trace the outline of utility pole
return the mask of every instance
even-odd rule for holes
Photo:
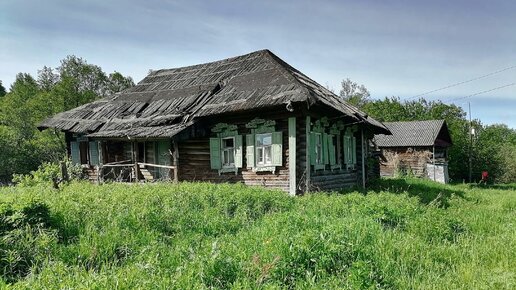
[[[473,142],[473,138],[472,129],[473,131],[472,125],[471,110],[471,106],[470,102],[468,102],[469,112],[469,133],[470,137],[469,152],[469,183],[472,183],[472,152]]]

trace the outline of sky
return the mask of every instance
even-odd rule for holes
[[[56,67],[68,54],[82,57],[89,63],[98,65],[107,73],[117,71],[130,76],[138,83],[151,69],[181,67],[235,56],[266,48],[308,76],[339,93],[341,80],[348,78],[367,87],[374,99],[395,96],[406,99],[432,91],[423,98],[457,104],[467,110],[470,102],[472,117],[485,124],[504,123],[516,129],[516,1],[437,0],[429,1],[351,1],[323,0],[313,1],[247,0],[188,1],[156,0],[139,1],[75,0],[1,0],[0,5],[0,79],[7,89],[20,71],[35,75],[44,66]],[[461,82],[465,83],[442,90],[434,91]]]

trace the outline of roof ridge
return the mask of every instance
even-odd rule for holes
[[[263,49],[259,50],[248,53],[242,55],[238,55],[222,59],[195,64],[193,65],[182,66],[170,68],[164,68],[155,70],[151,70],[151,71],[144,79],[149,76],[156,76],[158,73],[163,72],[172,71],[180,69],[185,69],[214,64],[216,63],[229,62],[239,58],[244,58],[248,57],[252,55],[258,55],[261,53],[266,52],[266,51],[270,53],[271,52],[267,49]]]
[[[310,88],[307,87],[307,85],[300,81],[294,73],[301,75],[313,84],[318,86],[324,90],[325,95],[330,96],[338,102],[343,105],[348,109],[358,114],[363,118],[367,118],[368,114],[362,111],[361,110],[345,101],[334,93],[323,86],[308,76],[289,64],[279,57],[277,56],[269,50],[265,50],[268,54],[277,64],[281,66],[282,69],[287,71],[288,75],[292,77],[305,91],[307,91],[310,96],[312,96]]]
[[[287,79],[291,79],[295,84],[307,94],[307,100],[311,100],[314,104],[316,102],[315,101],[309,89],[300,81],[294,76],[290,70],[290,68],[291,68],[297,71],[296,69],[291,66],[283,60],[277,56],[271,51],[267,49],[265,49],[261,51],[260,52],[264,53],[266,57],[270,60],[274,66],[278,67],[280,71]]]

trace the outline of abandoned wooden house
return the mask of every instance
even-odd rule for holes
[[[389,129],[392,134],[388,135],[381,134],[375,135],[374,141],[381,151],[383,159],[380,163],[380,176],[394,176],[398,175],[411,174],[418,177],[423,177],[443,183],[449,182],[447,161],[448,155],[448,149],[452,144],[451,137],[445,120],[429,120],[427,121],[393,122],[385,122],[384,125]]]
[[[168,179],[179,181],[242,182],[246,184],[280,188],[292,194],[321,189],[336,190],[355,185],[362,186],[367,182],[364,172],[366,153],[363,145],[377,133],[390,134],[388,129],[283,61],[267,49],[248,54],[214,62],[178,68],[153,71],[135,86],[123,92],[56,115],[40,124],[40,129],[54,128],[65,132],[68,150],[73,162],[82,164],[93,179],[104,180],[108,178],[129,181]]]

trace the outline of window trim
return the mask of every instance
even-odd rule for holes
[[[228,136],[226,137],[220,137],[220,141],[221,143],[220,147],[221,165],[222,168],[230,169],[234,169],[235,168],[236,148],[236,140],[235,136]],[[233,153],[233,162],[231,163],[226,163],[225,160],[225,151],[229,151],[230,149]],[[224,140],[228,140],[230,139],[234,140],[233,141],[233,147],[224,147]]]
[[[283,166],[283,131],[276,131],[276,120],[268,120],[256,118],[246,124],[246,128],[250,129],[250,134],[246,135],[246,153],[247,163],[246,167],[254,172],[265,172],[269,171],[274,174],[276,173],[279,167]],[[257,146],[259,135],[269,135],[271,139],[271,143],[268,147],[270,146],[270,163],[260,163],[258,159],[259,147],[263,149],[263,146]]]
[[[272,132],[267,132],[269,133],[260,133],[254,134],[255,136],[254,140],[255,146],[255,163],[256,167],[268,167],[273,166],[272,145],[273,145],[272,140]],[[270,137],[271,141],[270,145],[263,145],[259,146],[258,144],[258,140],[259,136],[264,136],[264,135]],[[269,162],[265,162],[265,149],[269,147],[269,155],[270,159]],[[264,158],[264,162],[260,162],[258,153],[261,149],[262,150]]]
[[[237,176],[240,168],[242,168],[243,156],[243,144],[242,135],[238,135],[238,125],[223,123],[218,123],[210,130],[214,133],[216,133],[216,137],[210,137],[210,165],[212,170],[218,170],[219,175],[222,173],[234,172]],[[224,153],[233,150],[233,163],[226,163],[226,158]],[[224,140],[233,139],[233,147],[223,147]]]

